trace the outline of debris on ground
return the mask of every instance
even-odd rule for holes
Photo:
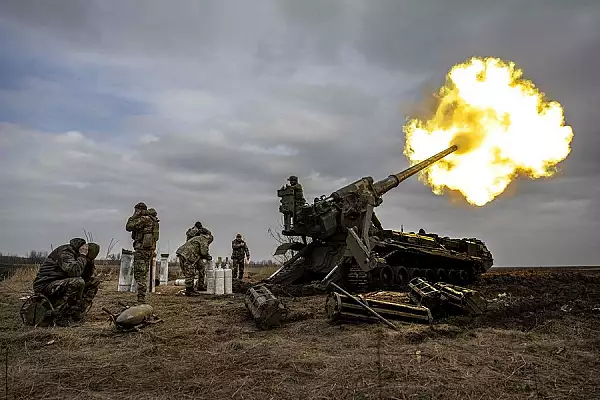
[[[566,312],[568,312],[572,310],[572,307],[567,304],[566,304],[561,307],[561,311]]]
[[[106,308],[102,306],[102,310],[109,315],[114,326],[118,332],[126,332],[139,331],[141,328],[151,324],[155,324],[163,321],[154,314],[154,310],[152,306],[148,304],[140,304],[132,307],[120,304],[123,308],[119,313],[113,314]]]
[[[357,296],[361,301],[375,311],[382,317],[397,320],[403,320],[409,322],[423,322],[432,323],[433,319],[430,310],[426,307],[403,303],[396,303],[364,298],[363,296]],[[331,292],[326,301],[326,311],[330,321],[359,322],[378,322],[380,319],[364,308],[359,305],[347,295],[334,292]]]
[[[488,303],[476,291],[462,287],[441,282],[431,284],[423,279],[416,277],[408,285],[409,293],[392,292],[388,291],[371,293],[354,297],[338,287],[343,293],[331,292],[326,301],[326,312],[330,321],[359,322],[377,322],[386,318],[410,322],[422,322],[432,324],[436,318],[454,314],[480,315],[485,312]],[[368,307],[357,304],[357,299]]]
[[[280,325],[287,317],[288,311],[285,305],[271,293],[271,291],[264,285],[260,284],[248,289],[245,296],[245,305],[257,325],[261,329],[267,329]]]
[[[510,306],[512,302],[511,295],[506,293],[500,293],[495,297],[488,300],[489,303],[493,303],[502,305],[506,307]]]

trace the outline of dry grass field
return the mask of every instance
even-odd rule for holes
[[[242,294],[220,297],[188,298],[176,295],[181,287],[165,286],[150,296],[150,302],[164,322],[147,327],[136,333],[114,333],[101,307],[118,310],[117,301],[134,302],[135,293],[117,293],[117,279],[112,272],[102,274],[104,281],[88,317],[82,326],[67,328],[24,328],[18,314],[23,295],[29,289],[34,270],[22,270],[0,284],[1,394],[11,399],[393,399],[600,399],[600,272],[592,270],[491,271],[474,286],[490,301],[490,312],[477,318],[455,317],[432,325],[402,324],[397,332],[379,324],[336,325],[328,322],[324,313],[325,295],[290,297],[297,292],[289,288],[287,297],[282,297],[290,311],[289,320],[282,327],[267,331],[257,330],[244,306]]]

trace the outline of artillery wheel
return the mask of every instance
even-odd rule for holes
[[[422,272],[424,272],[424,276],[425,280],[431,283],[435,283],[437,280],[437,279],[436,275],[432,269],[426,269]]]
[[[54,314],[55,310],[50,301],[46,296],[40,294],[36,294],[26,299],[21,308],[20,313],[23,323],[26,325],[37,327],[46,327],[54,324]]]
[[[467,267],[465,270],[467,277],[466,283],[469,284],[473,283],[476,279],[477,277],[477,273],[476,273],[474,268],[470,267]]]
[[[409,281],[412,281],[414,278],[422,276],[421,275],[421,273],[419,269],[415,268],[410,268],[408,272],[409,272]]]
[[[446,270],[442,269],[437,269],[436,273],[438,282],[446,282],[448,279],[448,274]]]
[[[405,286],[408,284],[409,278],[409,272],[405,267],[399,266],[401,267],[397,267],[395,277],[395,283],[400,286]]]
[[[451,270],[450,270],[448,274],[448,280],[453,284],[458,284],[459,278],[458,270],[453,270],[455,269]]]
[[[468,283],[469,281],[469,276],[466,271],[461,269],[462,270],[457,271],[457,276],[459,284],[461,284],[463,285]]]
[[[394,272],[392,268],[388,265],[381,267],[381,269],[379,275],[379,280],[381,284],[382,287],[386,289],[390,289],[393,285],[394,281]]]

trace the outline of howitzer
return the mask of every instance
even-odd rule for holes
[[[302,242],[284,243],[277,248],[274,255],[281,255],[289,251],[297,251],[295,255],[265,281],[272,283],[303,283],[321,280],[324,288],[328,282],[341,282],[344,286],[357,291],[387,289],[396,286],[405,286],[409,279],[422,275],[434,276],[439,270],[442,277],[452,276],[456,283],[465,283],[493,265],[491,255],[483,243],[476,239],[459,239],[441,238],[436,235],[419,235],[384,229],[373,209],[383,203],[382,196],[409,178],[456,151],[458,147],[454,145],[400,172],[375,182],[372,177],[364,177],[333,192],[327,197],[323,196],[314,199],[314,203],[301,206],[296,213],[292,230],[281,232],[287,236],[302,237]]]

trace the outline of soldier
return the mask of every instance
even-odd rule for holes
[[[205,279],[206,262],[210,261],[213,258],[205,259],[200,258],[196,264],[195,267],[198,275],[197,288],[198,291],[206,291],[207,289],[204,281]],[[208,246],[213,242],[213,238],[212,233],[203,227],[204,231],[200,231],[197,235],[201,235],[206,237]]]
[[[156,243],[158,242],[159,238],[159,222],[160,220],[158,219],[156,210],[154,208],[150,208],[149,210],[148,208],[148,215],[152,218],[153,224],[153,233],[154,245],[154,249],[156,249]]]
[[[242,280],[244,271],[244,257],[245,255],[248,262],[250,258],[250,255],[248,247],[246,243],[242,238],[242,234],[237,233],[236,238],[232,242],[232,253],[231,257],[232,261],[232,276],[237,279]]]
[[[194,288],[193,282],[195,277],[195,272],[200,264],[200,260],[212,260],[209,251],[209,246],[212,241],[212,235],[198,234],[192,237],[181,246],[176,251],[182,271],[185,277],[185,284],[186,288],[185,293],[186,296],[198,296],[199,294]],[[202,273],[200,278],[203,285],[204,276]],[[201,281],[199,280],[198,284],[200,285]]]
[[[284,216],[284,231],[291,231],[292,227],[292,217],[295,221],[299,208],[305,204],[306,202],[303,196],[303,189],[301,184],[299,184],[297,176],[290,176],[288,179],[290,185],[285,185],[278,190],[278,195],[281,199],[281,203],[279,210]]]
[[[147,206],[142,201],[134,206],[134,214],[128,220],[126,224],[126,230],[132,234],[134,253],[133,268],[134,266],[134,278],[137,284],[137,295],[138,303],[146,303],[147,281],[147,276],[153,251],[155,245],[154,238],[154,223],[151,217],[147,213]]]
[[[204,227],[200,221],[197,221],[192,227],[187,230],[186,235],[186,242],[196,235],[203,234],[209,236],[210,240],[209,244],[213,242],[213,237],[211,231]],[[204,260],[199,259],[197,264],[194,267],[198,274],[197,290],[202,291],[206,290],[204,282],[204,277],[205,269]]]
[[[152,269],[154,267],[157,254],[157,243],[159,239],[159,221],[156,210],[153,208],[148,208],[148,215],[152,218],[153,224],[153,238],[154,242],[150,265]],[[158,286],[160,282],[160,279],[154,275],[154,286]]]
[[[98,245],[94,243],[87,244],[83,238],[72,238],[69,243],[58,247],[51,252],[41,265],[33,284],[34,293],[43,295],[48,298],[56,312],[56,321],[58,325],[66,326],[82,320],[84,315],[88,310],[98,290],[100,282],[94,275],[94,260],[100,249]]]
[[[204,227],[200,221],[197,221],[192,227],[187,230],[186,235],[186,241],[190,239],[198,234],[212,235],[211,231]]]

